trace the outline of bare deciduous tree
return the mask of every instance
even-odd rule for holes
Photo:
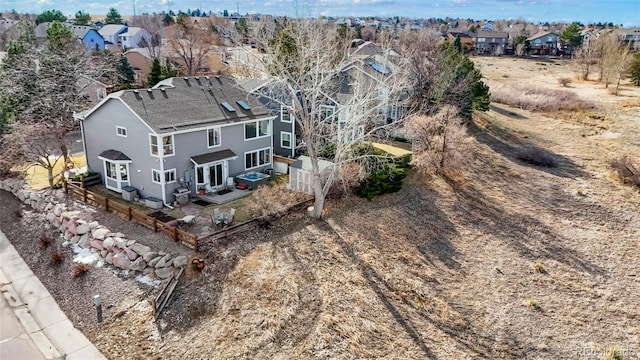
[[[146,48],[152,58],[160,58],[162,47],[162,34],[165,27],[163,22],[164,16],[162,15],[156,14],[154,15],[141,15],[132,17],[131,22],[131,26],[139,27],[145,29],[150,35],[149,39],[143,37],[136,46],[142,48]]]
[[[441,108],[433,117],[422,114],[413,116],[405,121],[404,127],[412,140],[412,150],[413,154],[411,164],[420,172],[432,174],[449,175],[461,172],[469,160],[471,152],[471,139],[467,134],[463,119],[459,115],[459,111],[453,106],[448,105]]]
[[[287,20],[255,27],[255,38],[265,53],[258,57],[267,73],[263,75],[271,80],[270,85],[263,90],[261,94],[284,107],[295,121],[311,162],[312,189],[314,197],[314,206],[310,216],[317,218],[321,216],[327,194],[334,185],[343,182],[341,176],[353,173],[349,171],[342,171],[342,167],[364,157],[372,157],[366,163],[369,171],[376,166],[375,156],[357,153],[353,145],[370,138],[381,129],[391,126],[386,123],[386,113],[406,87],[406,77],[403,73],[404,64],[390,64],[382,54],[376,67],[381,71],[376,75],[371,64],[366,65],[348,57],[348,48],[339,49],[326,45],[334,43],[338,34],[335,27],[313,20]],[[334,164],[321,172],[320,161],[323,157]],[[358,71],[357,66],[369,66],[374,73]]]
[[[175,25],[173,25],[166,30],[168,35],[168,52],[167,56],[173,60],[178,66],[178,70],[181,75],[193,76],[199,74],[203,68],[206,68],[206,63],[207,57],[219,43],[219,36],[211,31],[210,24],[205,21],[198,23],[185,16],[177,20]]]
[[[9,67],[3,66],[0,78],[0,97],[18,99],[16,119],[20,126],[37,128],[40,134],[45,133],[54,139],[65,162],[68,162],[68,151],[65,139],[66,134],[75,128],[73,113],[85,110],[90,104],[90,99],[86,96],[85,88],[92,83],[86,79],[103,79],[114,73],[114,60],[101,52],[89,52],[71,36],[64,33],[54,34],[41,46],[31,43],[21,43]],[[3,135],[10,140],[11,133]]]

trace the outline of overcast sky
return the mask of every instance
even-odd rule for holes
[[[531,22],[578,21],[585,23],[594,22],[612,22],[616,24],[624,24],[625,27],[640,26],[640,0],[265,0],[214,1],[182,0],[136,0],[135,5],[136,13],[194,9],[217,12],[227,9],[232,13],[238,9],[240,13],[261,13],[292,16],[359,16],[406,16],[414,18],[447,17],[471,18],[476,20],[491,19],[515,19],[521,17]],[[71,15],[80,10],[93,14],[105,14],[112,5],[123,15],[133,15],[133,0],[124,0],[115,2],[83,0],[0,0],[0,10],[9,10],[14,9],[19,12],[39,13],[47,9],[58,9],[67,15]]]

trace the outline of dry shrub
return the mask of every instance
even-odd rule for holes
[[[405,121],[405,129],[412,139],[413,151],[411,163],[419,172],[428,174],[433,173],[445,175],[461,173],[468,162],[472,153],[471,139],[467,134],[465,125],[459,115],[458,109],[452,106],[446,106],[433,116],[422,115],[414,116]]]
[[[252,218],[266,217],[281,214],[285,212],[292,206],[309,198],[307,194],[289,190],[286,182],[280,182],[269,186],[261,186],[254,190],[251,196],[245,200],[246,209]]]
[[[53,251],[50,256],[50,264],[52,264],[54,265],[62,263],[65,257],[64,253],[60,251]]]
[[[628,155],[625,155],[619,158],[611,160],[610,164],[614,169],[620,181],[626,184],[630,184],[635,186],[640,187],[640,166],[637,161],[632,158]]]
[[[621,105],[622,107],[627,108],[640,107],[640,101],[625,101],[627,102],[622,102]]]
[[[557,80],[560,85],[564,87],[569,87],[572,81],[570,78],[562,77],[563,78],[558,78]]]
[[[38,240],[37,242],[41,249],[42,248],[47,248],[52,243],[52,239],[48,237],[44,236],[41,236]]]
[[[553,112],[563,110],[575,111],[593,108],[593,105],[580,99],[576,94],[570,91],[564,90],[545,89],[528,86],[511,86],[499,85],[491,88],[491,101],[520,108],[528,111],[549,112]]]
[[[76,278],[84,275],[90,270],[90,266],[86,264],[77,263],[72,266],[72,270],[71,271],[74,278]]]
[[[536,147],[528,146],[521,149],[516,155],[517,158],[528,163],[538,166],[551,167],[557,167],[557,161],[552,153],[549,152],[544,149]]]

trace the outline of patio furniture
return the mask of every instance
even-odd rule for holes
[[[225,221],[225,225],[231,225],[233,222],[236,210],[235,208],[231,208],[227,218]]]
[[[206,194],[211,194],[215,193],[215,190],[212,188],[210,184],[205,184]]]
[[[244,190],[248,189],[248,185],[246,184],[240,183],[239,182],[236,186],[237,189]]]
[[[178,219],[177,218],[178,224],[182,225],[186,225],[189,226],[193,224],[196,217],[197,216],[191,215],[187,215],[183,217]]]
[[[226,190],[231,190],[233,189],[235,184],[234,179],[233,177],[228,177],[230,178],[227,178],[226,186]]]

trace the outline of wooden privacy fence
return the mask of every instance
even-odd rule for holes
[[[178,241],[197,251],[198,249],[198,236],[184,231],[175,226],[159,221],[132,207],[109,199],[108,197],[94,193],[78,186],[64,182],[64,189],[67,194],[70,194],[77,199],[91,205],[99,207],[111,212],[122,216],[128,219],[129,221],[138,223],[150,228],[155,232],[161,232],[171,237],[174,241]]]

